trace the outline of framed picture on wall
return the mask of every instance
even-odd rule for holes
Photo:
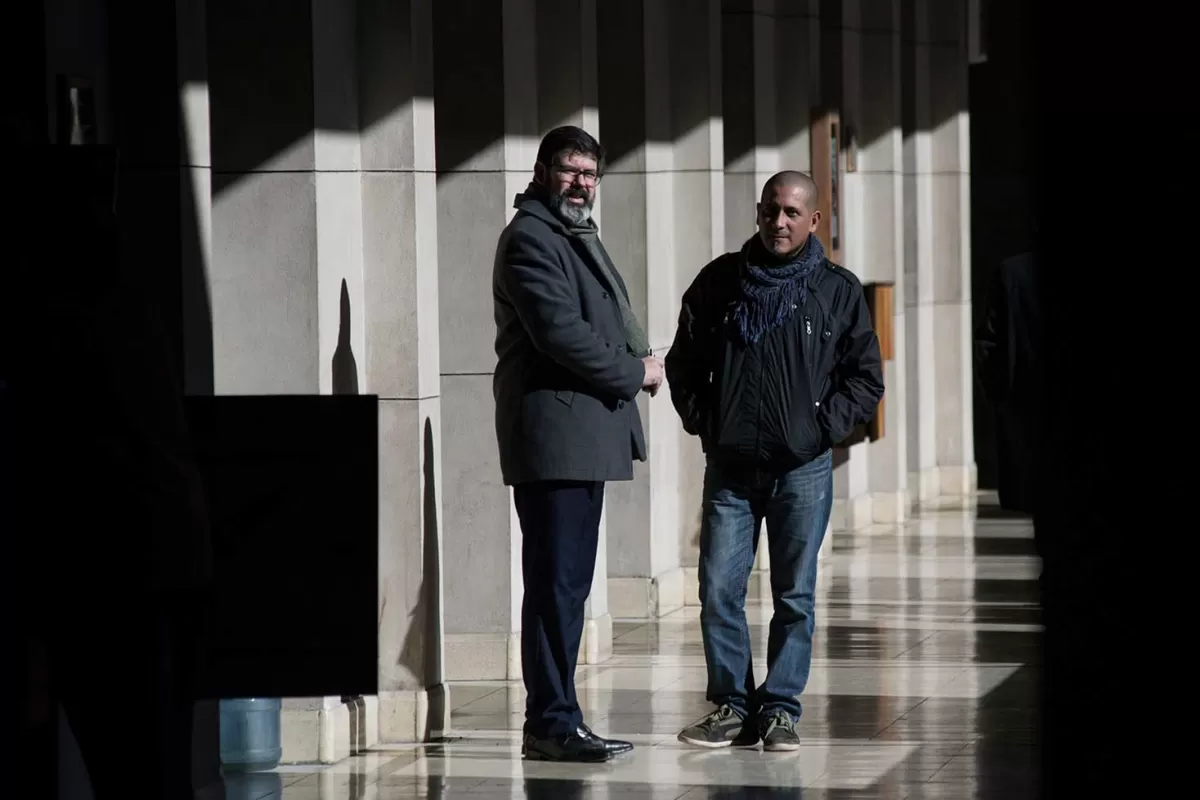
[[[818,108],[812,112],[810,132],[811,154],[811,176],[818,185],[819,193],[818,210],[822,213],[816,234],[826,248],[829,259],[840,263],[842,238],[845,228],[845,221],[840,197],[843,162],[842,126],[838,109]]]

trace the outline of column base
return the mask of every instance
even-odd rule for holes
[[[908,476],[908,483],[911,500],[914,506],[934,500],[939,496],[940,491],[939,470],[935,465],[920,471],[910,472]]]
[[[849,499],[838,498],[834,500],[831,515],[831,525],[833,530],[859,530],[873,523],[872,506],[872,494],[865,493]]]
[[[914,507],[943,497],[974,497],[978,489],[978,478],[977,467],[974,463],[966,465],[944,465],[931,467],[921,471],[909,473],[909,485]]]
[[[373,695],[342,700],[338,697],[286,698],[282,701],[281,724],[282,764],[320,763],[332,764],[372,747],[379,742],[379,702]]]
[[[942,465],[938,467],[939,477],[939,495],[943,497],[974,497],[976,493],[978,480],[977,475],[977,468],[975,464],[966,465]]]
[[[582,638],[578,664],[596,664],[604,662],[611,658],[613,650],[613,617],[609,614],[604,614],[599,616],[586,619]]]
[[[448,634],[444,637],[445,669],[446,681],[521,680],[521,663],[520,659],[521,645],[519,632],[508,633]]]
[[[450,731],[450,704],[449,687],[445,684],[420,690],[404,690],[379,692],[377,721],[378,741],[390,743],[410,743],[431,741],[445,736]]]
[[[873,522],[884,524],[898,524],[907,521],[911,507],[911,500],[907,489],[895,492],[871,492],[871,512]]]
[[[678,566],[653,578],[608,578],[608,594],[610,615],[616,619],[653,619],[661,617],[684,607],[686,594],[685,570]]]
[[[521,648],[521,632],[506,634],[447,634],[444,641],[446,681],[450,682],[463,681],[522,681]],[[581,643],[579,663],[584,664],[602,663],[612,657],[613,615],[605,614],[586,619]]]

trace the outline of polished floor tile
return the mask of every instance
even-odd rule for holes
[[[705,698],[706,677],[697,606],[689,606],[656,621],[615,621],[613,656],[608,662],[579,669],[579,698],[588,721],[597,731],[634,741],[635,752],[605,765],[524,763],[518,752],[525,694],[522,685],[499,682],[458,683],[451,687],[453,736],[447,742],[425,745],[389,745],[329,767],[286,767],[230,788],[230,798],[305,800],[390,800],[394,798],[511,798],[569,800],[588,798],[660,798],[667,800],[774,798],[817,800],[1028,798],[1035,797],[1037,706],[1041,630],[1031,524],[987,507],[968,508],[949,501],[924,510],[908,523],[834,535],[829,557],[822,561],[811,679],[802,697],[801,750],[778,755],[755,750],[706,751],[684,747],[675,738],[679,729],[711,709]],[[770,603],[753,597],[747,607],[757,676],[764,674]]]

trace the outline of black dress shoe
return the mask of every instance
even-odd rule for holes
[[[634,749],[633,744],[629,742],[620,740],[603,738],[594,733],[586,724],[579,725],[579,734],[582,738],[601,743],[610,755],[617,755],[627,753]]]
[[[595,763],[607,761],[611,755],[603,741],[596,737],[586,738],[576,733],[561,736],[545,737],[538,737],[528,734],[524,736],[522,755],[528,760],[563,762],[576,762]]]

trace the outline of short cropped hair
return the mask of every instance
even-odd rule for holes
[[[581,128],[574,126],[561,126],[550,131],[542,138],[537,154],[537,162],[550,167],[553,159],[560,153],[577,154],[593,158],[597,163],[597,173],[602,175],[605,167],[605,151],[597,139]]]

